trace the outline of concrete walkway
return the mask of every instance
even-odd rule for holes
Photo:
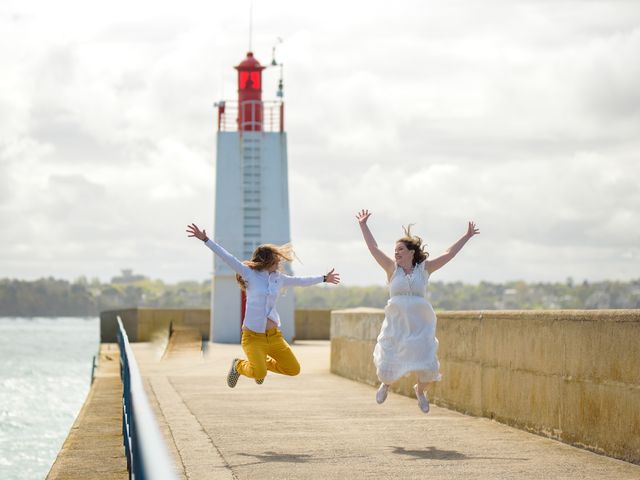
[[[595,454],[499,424],[488,419],[471,417],[434,406],[428,416],[420,413],[416,400],[390,393],[385,405],[376,405],[374,388],[329,373],[329,341],[305,341],[296,343],[294,350],[302,365],[302,375],[293,378],[270,374],[261,386],[242,376],[234,390],[226,386],[226,374],[232,358],[242,356],[240,345],[210,344],[206,355],[182,353],[160,360],[162,345],[134,344],[134,350],[146,381],[146,387],[178,469],[179,476],[184,479],[404,479],[419,478],[442,479],[640,479],[640,467]]]
[[[122,431],[122,385],[119,373],[119,350],[117,344],[104,344],[100,345],[99,366],[95,373],[95,379],[87,398],[72,427],[58,455],[47,476],[47,480],[123,480],[128,479],[127,465],[124,453]]]

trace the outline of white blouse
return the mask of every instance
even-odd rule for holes
[[[230,268],[243,277],[247,285],[246,290],[246,306],[243,327],[255,332],[262,333],[266,330],[267,319],[271,319],[280,327],[281,323],[276,307],[277,298],[281,289],[294,286],[309,286],[323,282],[323,276],[303,277],[289,276],[279,271],[271,272],[254,270],[244,264],[218,244],[209,238],[205,244],[209,248],[225,262]]]

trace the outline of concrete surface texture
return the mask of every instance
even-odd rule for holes
[[[174,460],[179,477],[185,479],[385,479],[393,478],[470,479],[640,479],[640,467],[503,425],[485,418],[469,416],[434,406],[428,415],[421,414],[415,399],[392,393],[383,405],[375,403],[375,388],[331,374],[329,370],[330,346],[328,341],[301,341],[293,346],[302,366],[301,376],[291,377],[269,374],[262,386],[243,376],[234,390],[226,386],[226,376],[232,357],[243,357],[240,345],[210,344],[205,354],[183,351],[161,361],[162,346],[150,343],[134,344],[133,348],[144,376],[147,391]]]
[[[295,309],[295,340],[330,340],[331,311],[326,309]]]
[[[95,378],[87,398],[46,478],[50,480],[121,480],[128,479],[126,460],[124,453],[122,430],[122,386],[119,375],[119,350],[117,344],[101,344],[98,369],[95,373]]]
[[[429,391],[438,404],[466,413],[495,419],[513,426],[536,432],[628,461],[640,464],[640,310],[599,310],[595,311],[519,311],[439,312],[436,334],[440,342],[439,355],[443,380]],[[380,309],[353,309],[332,312],[332,371],[346,377],[373,385],[378,383],[371,355],[385,314]],[[414,379],[403,378],[392,386],[396,392],[411,396]]]
[[[181,326],[177,326],[172,328],[168,341],[163,354],[163,359],[167,359],[173,356],[179,356],[185,353],[189,353],[195,351],[200,351],[202,348],[202,338],[200,333],[196,328]]]

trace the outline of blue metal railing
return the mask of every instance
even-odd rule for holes
[[[93,356],[92,364],[91,377],[90,384],[92,385],[95,379],[96,362],[96,355]]]
[[[117,337],[120,350],[120,369],[123,386],[123,410],[122,431],[128,470],[130,479],[139,480],[175,480],[177,477],[166,446],[149,404],[142,382],[140,372],[121,319],[117,316],[118,326],[118,332]]]

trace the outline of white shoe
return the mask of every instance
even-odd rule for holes
[[[429,400],[426,393],[424,391],[420,391],[418,390],[418,386],[417,384],[413,387],[417,398],[420,410],[424,413],[428,413],[430,409]]]
[[[376,400],[378,404],[382,404],[386,399],[388,393],[389,385],[382,383],[378,389],[376,395]]]

